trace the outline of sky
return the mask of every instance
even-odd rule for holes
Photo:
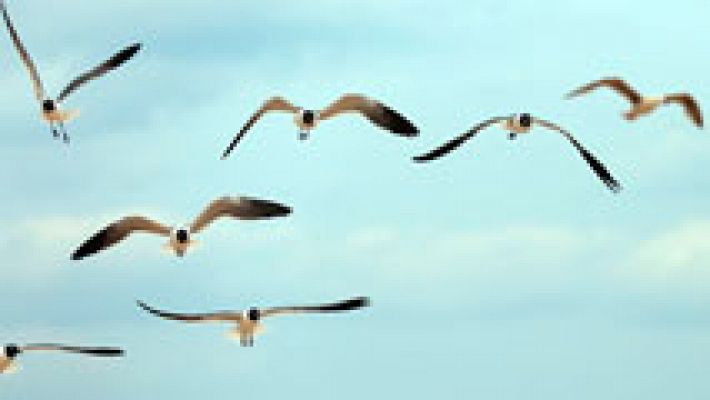
[[[26,354],[17,374],[0,376],[0,399],[150,400],[234,397],[333,399],[392,398],[423,399],[706,399],[710,392],[707,361],[710,356],[710,245],[710,177],[710,137],[687,120],[679,108],[667,107],[632,124],[620,118],[626,101],[605,90],[569,102],[565,92],[591,80],[612,75],[622,76],[645,94],[691,91],[703,107],[708,101],[707,2],[531,1],[382,0],[282,1],[7,1],[8,8],[51,93],[57,93],[67,81],[130,42],[143,42],[143,51],[120,69],[74,93],[64,106],[81,109],[82,116],[68,124],[70,146],[52,139],[33,99],[30,82],[6,34],[0,40],[2,144],[0,148],[1,221],[0,240],[0,341],[117,345],[127,350],[124,360],[93,360],[68,355]],[[289,218],[251,222],[220,221],[198,237],[202,244],[182,259],[161,253],[162,238],[138,235],[83,262],[70,262],[71,251],[96,230],[128,214],[142,214],[175,224],[185,224],[211,200],[224,195],[245,195],[283,202],[295,210]],[[304,143],[286,115],[266,116],[224,162],[218,158],[235,133],[267,97],[280,94],[305,107],[318,108],[350,92],[367,94],[402,112],[421,128],[418,139],[405,139],[379,130],[355,115],[324,122]],[[160,308],[188,312],[335,301],[357,295],[371,296],[373,307],[349,314],[282,317],[270,321],[252,349],[227,338],[227,325],[189,325],[156,319],[135,307],[138,298]],[[488,117],[526,111],[566,127],[606,164],[625,189],[616,196],[603,186],[567,142],[557,134],[539,130],[512,142],[498,129],[486,131],[443,160],[419,166],[410,160]]]

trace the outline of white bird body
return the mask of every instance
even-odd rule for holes
[[[521,123],[519,118],[511,118],[505,120],[501,122],[501,127],[505,130],[517,135],[529,133],[531,131],[532,125],[525,125]]]
[[[56,108],[50,111],[42,110],[41,112],[41,116],[44,121],[51,123],[64,123],[74,119],[78,117],[81,112],[77,109],[67,110],[63,110]]]
[[[636,104],[632,105],[632,109],[628,111],[623,114],[624,118],[628,120],[634,120],[640,117],[651,113],[661,106],[664,102],[664,97],[642,97],[640,102]]]
[[[15,368],[15,364],[13,360],[9,358],[4,356],[0,356],[0,374],[9,373],[10,373],[14,372]]]

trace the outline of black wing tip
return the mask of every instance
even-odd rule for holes
[[[410,121],[400,113],[384,104],[380,103],[380,106],[383,113],[382,126],[394,133],[402,136],[411,138],[419,135],[419,129]]]
[[[125,356],[126,352],[124,349],[118,348],[95,348],[82,351],[82,353],[88,354],[96,356],[111,357],[120,357]]]
[[[96,233],[87,240],[78,248],[75,251],[71,256],[71,260],[76,261],[81,260],[87,257],[97,253],[102,250],[103,250],[109,230],[113,228],[110,226]]]
[[[283,204],[274,201],[258,199],[249,199],[252,203],[258,210],[259,215],[264,218],[281,217],[290,215],[292,212],[292,208]]]
[[[433,157],[427,154],[423,154],[425,155],[421,155],[412,157],[412,160],[417,163],[425,163],[436,159],[436,157]]]

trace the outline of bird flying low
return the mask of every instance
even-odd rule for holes
[[[246,133],[266,114],[272,112],[285,112],[293,115],[295,124],[300,130],[299,139],[304,140],[308,138],[312,130],[322,121],[347,113],[360,113],[374,124],[395,134],[406,137],[414,137],[418,135],[418,128],[398,112],[380,102],[358,94],[346,94],[321,111],[317,111],[300,108],[281,97],[274,97],[266,101],[261,107],[247,122],[234,138],[222,155],[222,159],[227,158]]]
[[[30,344],[22,346],[13,344],[9,344],[3,347],[2,355],[0,353],[0,374],[14,372],[16,365],[16,359],[20,354],[28,352],[52,351],[57,352],[64,352],[80,354],[97,357],[118,357],[124,355],[124,351],[118,348],[104,347],[86,347],[70,346],[58,344]]]
[[[596,174],[611,191],[616,192],[621,191],[621,185],[611,174],[603,164],[574,138],[569,132],[555,124],[541,119],[535,118],[527,113],[523,113],[505,117],[497,117],[491,118],[480,123],[467,132],[453,139],[441,146],[425,154],[413,158],[415,162],[428,162],[439,158],[454,150],[486,128],[496,125],[509,132],[508,137],[512,140],[516,139],[518,135],[522,134],[529,133],[533,126],[537,125],[559,133],[563,136],[570,142],[589,165]]]
[[[623,114],[624,118],[629,121],[633,121],[656,110],[662,105],[677,104],[683,107],[688,118],[699,128],[703,128],[704,124],[702,112],[694,97],[687,93],[682,93],[668,94],[658,97],[645,97],[641,95],[626,82],[619,78],[611,77],[594,81],[575,90],[569,93],[566,97],[568,99],[574,98],[588,93],[602,87],[610,88],[626,99],[631,103],[632,108]]]
[[[138,232],[150,233],[170,238],[165,247],[173,252],[181,258],[188,249],[197,243],[190,237],[200,232],[217,219],[224,217],[230,217],[242,220],[256,220],[287,216],[291,213],[291,208],[281,204],[269,201],[246,197],[222,197],[211,202],[195,219],[188,227],[179,227],[175,228],[167,226],[142,216],[129,216],[112,223],[95,234],[80,246],[71,256],[71,260],[80,260],[107,248],[121,241],[133,233]]]
[[[215,322],[232,323],[237,325],[230,332],[230,336],[239,339],[241,346],[250,347],[254,346],[254,336],[263,330],[262,323],[263,318],[274,316],[283,315],[309,313],[333,313],[350,311],[370,306],[370,300],[366,297],[357,297],[335,303],[307,306],[300,306],[265,308],[252,308],[242,311],[222,311],[199,314],[187,314],[168,312],[153,308],[141,301],[136,302],[142,309],[160,318],[190,323],[206,323]]]
[[[29,74],[33,87],[34,94],[40,105],[42,118],[48,122],[54,138],[62,137],[65,143],[69,143],[69,136],[63,124],[79,115],[78,110],[64,110],[59,107],[68,96],[86,83],[99,77],[118,67],[130,59],[140,50],[142,45],[138,43],[130,45],[119,51],[107,60],[90,70],[83,73],[70,82],[60,93],[58,97],[53,99],[48,97],[45,91],[36,66],[22,42],[11,20],[4,1],[0,1],[0,7],[2,11],[4,21],[14,45]]]

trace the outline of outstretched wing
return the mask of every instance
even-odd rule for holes
[[[84,84],[101,76],[118,67],[130,59],[141,49],[142,45],[139,43],[135,43],[119,51],[110,58],[94,68],[80,75],[68,84],[61,92],[57,99],[57,102],[62,102],[69,95]]]
[[[96,233],[79,247],[71,256],[71,260],[79,260],[105,249],[119,242],[127,237],[134,232],[144,232],[151,233],[163,236],[170,236],[171,228],[141,216],[129,216],[113,223]]]
[[[237,322],[241,320],[242,316],[241,312],[235,311],[221,311],[212,313],[192,314],[186,314],[169,312],[153,308],[141,301],[137,301],[138,306],[151,314],[164,319],[173,320],[190,323],[199,322]]]
[[[571,92],[566,97],[569,99],[582,95],[601,87],[606,87],[611,88],[631,102],[633,104],[639,104],[642,99],[641,95],[622,79],[614,77],[610,77],[594,81]]]
[[[350,311],[370,306],[370,299],[367,297],[356,297],[350,299],[334,303],[323,304],[319,305],[307,306],[279,307],[266,309],[261,312],[261,316],[265,317],[284,314],[311,313],[330,313]]]
[[[544,120],[534,119],[534,122],[541,126],[555,131],[562,134],[577,150],[599,178],[600,178],[607,187],[614,192],[619,192],[622,188],[621,184],[615,179],[604,165],[575,139],[569,132],[555,124]]]
[[[414,161],[419,162],[428,162],[439,158],[447,154],[460,146],[465,142],[475,136],[479,132],[496,123],[502,122],[510,117],[495,117],[478,124],[465,133],[453,139],[441,146],[425,154],[413,158]]]
[[[275,202],[246,197],[222,197],[211,202],[205,209],[193,222],[190,227],[190,233],[198,233],[215,220],[222,217],[230,217],[238,219],[247,220],[264,219],[285,216],[291,214],[291,208]]]
[[[676,94],[672,94],[664,96],[664,103],[668,104],[673,103],[680,104],[684,109],[687,115],[699,128],[703,128],[703,117],[702,112],[697,102],[690,94],[686,93],[680,93]]]
[[[82,354],[100,357],[114,357],[123,356],[125,353],[123,349],[111,347],[94,347],[72,346],[60,344],[31,344],[22,347],[21,351],[59,351]]]
[[[33,86],[35,96],[38,101],[43,101],[45,97],[45,93],[37,68],[23,44],[11,20],[4,1],[0,1],[0,7],[2,10],[3,17],[11,38],[15,47],[19,54],[21,59],[29,73]]]
[[[334,117],[343,113],[355,112],[359,112],[372,122],[378,126],[396,134],[407,137],[413,137],[418,135],[418,128],[402,115],[393,109],[378,101],[356,94],[346,94],[319,113],[319,119],[324,120]]]
[[[262,116],[269,112],[275,111],[282,112],[299,113],[299,108],[295,106],[285,99],[281,97],[273,97],[265,102],[259,110],[251,116],[251,117],[241,129],[230,143],[224,152],[221,158],[223,159],[227,158],[239,142],[245,135]]]

